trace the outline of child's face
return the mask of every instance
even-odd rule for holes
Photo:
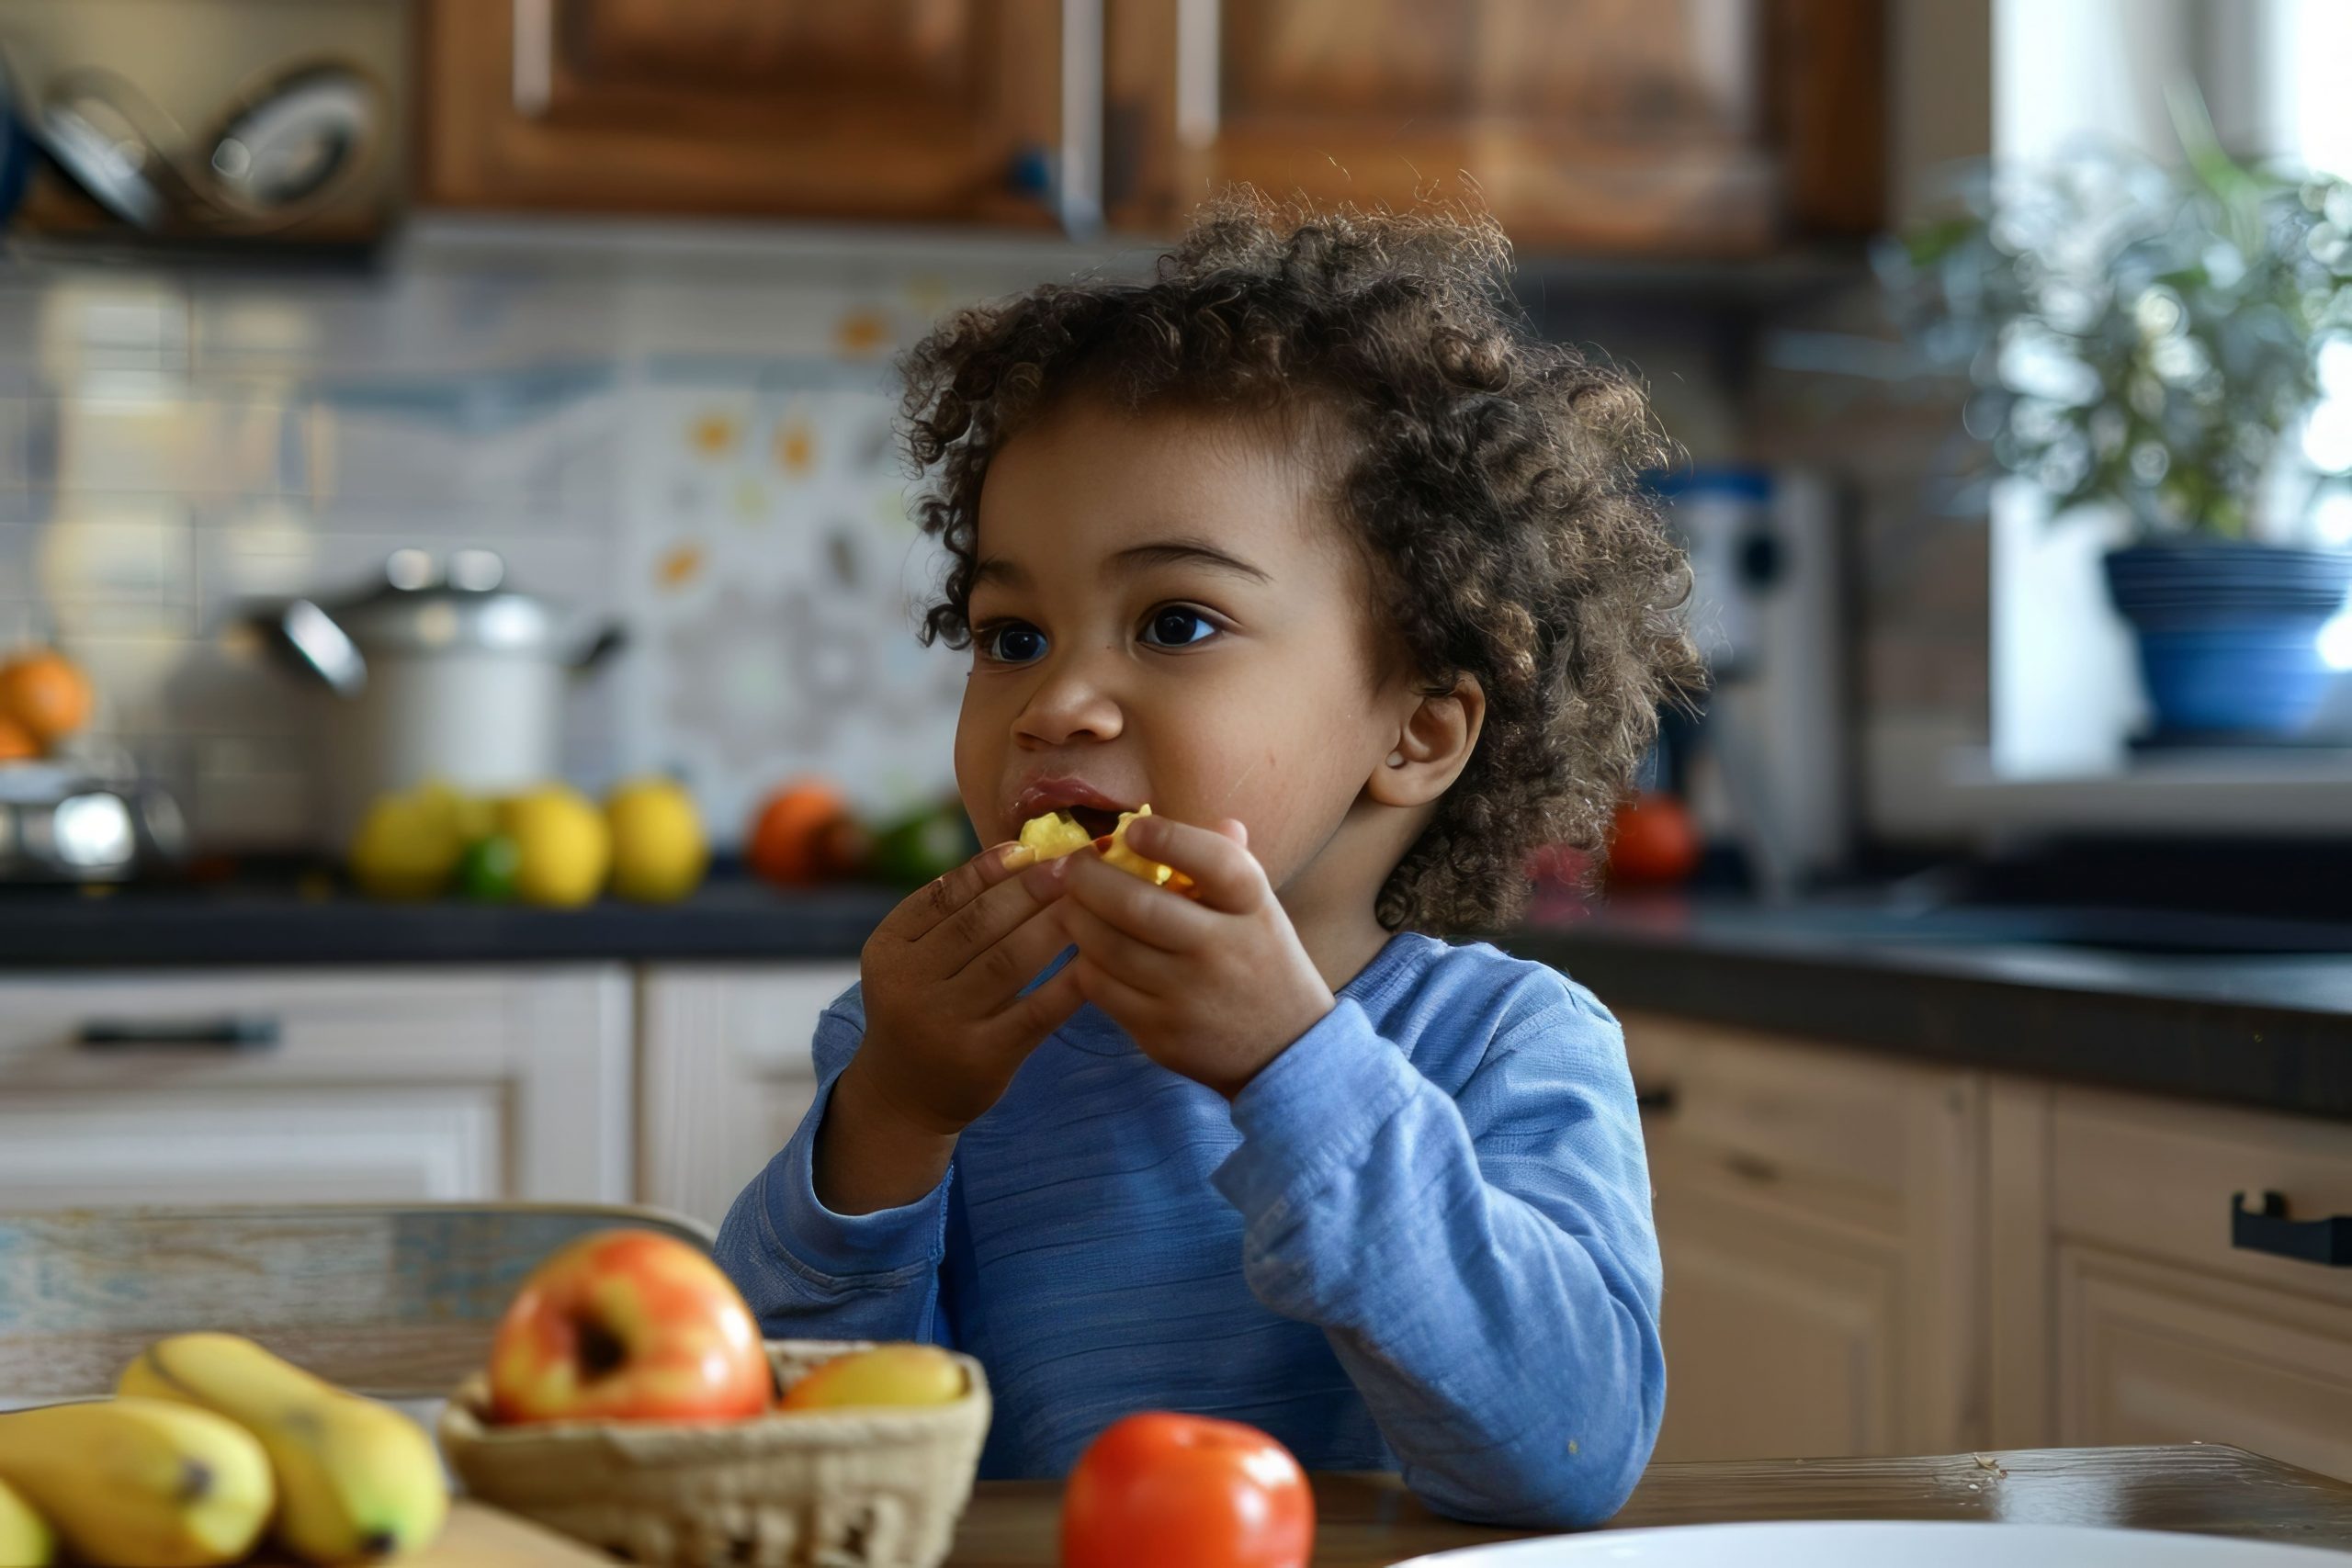
[[[1012,839],[1030,816],[1071,806],[1094,831],[1108,831],[1114,812],[1148,803],[1156,813],[1203,825],[1237,817],[1276,889],[1284,887],[1322,852],[1397,739],[1396,711],[1381,688],[1363,568],[1315,494],[1308,463],[1269,424],[1174,411],[1129,415],[1076,398],[1009,442],[992,462],[980,500],[978,543],[980,566],[969,598],[974,659],[960,716],[955,758],[962,799],[985,842]]]

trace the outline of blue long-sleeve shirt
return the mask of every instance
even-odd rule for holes
[[[1061,1474],[1112,1420],[1147,1407],[1228,1416],[1266,1428],[1311,1469],[1396,1469],[1439,1511],[1491,1523],[1568,1527],[1602,1520],[1620,1506],[1648,1459],[1662,1413],[1665,1374],[1657,1328],[1660,1279],[1642,1137],[1618,1026],[1589,993],[1551,970],[1497,951],[1401,934],[1340,992],[1336,1008],[1275,1059],[1232,1101],[1150,1061],[1105,1014],[1084,1008],[1029,1057],[999,1103],[965,1131],[943,1184],[910,1205],[854,1217],[829,1212],[812,1189],[812,1146],[834,1080],[857,1049],[865,1021],[855,987],[822,1016],[814,1042],[820,1092],[796,1135],[732,1205],[717,1254],[773,1336],[934,1340],[973,1353],[989,1371],[996,1408],[981,1472],[996,1476]]]

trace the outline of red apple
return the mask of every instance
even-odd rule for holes
[[[566,1419],[729,1420],[751,1416],[770,1408],[774,1386],[757,1324],[736,1287],[705,1254],[676,1239],[647,1230],[615,1230],[588,1236],[554,1254],[533,1272],[500,1322],[492,1350],[490,1379],[493,1419],[504,1424]]]

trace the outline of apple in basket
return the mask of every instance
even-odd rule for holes
[[[499,1423],[611,1419],[663,1421],[737,1420],[762,1414],[774,1406],[773,1377],[756,1321],[736,1287],[708,1257],[684,1242],[655,1232],[622,1229],[589,1235],[554,1254],[531,1274],[501,1321],[493,1341],[489,1370],[492,1416]]]

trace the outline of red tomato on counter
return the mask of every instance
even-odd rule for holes
[[[1153,1411],[1126,1417],[1102,1432],[1081,1458],[1066,1486],[1061,1520],[1061,1568],[1306,1568],[1314,1543],[1314,1505],[1306,1478],[1289,1450],[1267,1434],[1239,1422]]]
[[[1702,851],[1698,831],[1688,809],[1673,795],[1651,793],[1639,795],[1619,806],[1608,857],[1608,872],[1612,882],[1668,885],[1682,882],[1696,868]]]

